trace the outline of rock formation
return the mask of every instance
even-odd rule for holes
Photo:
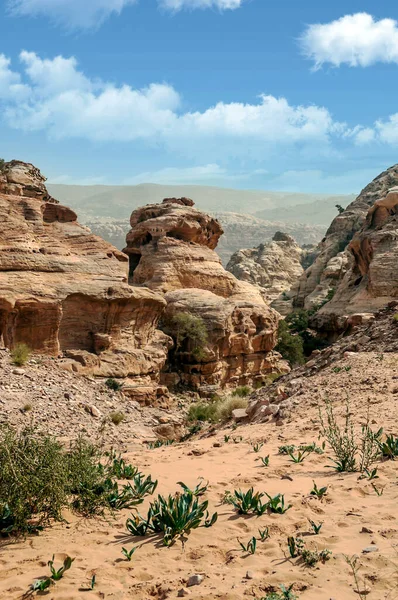
[[[394,165],[374,179],[345,210],[334,219],[319,247],[319,255],[313,264],[305,271],[298,284],[292,291],[294,295],[294,307],[310,309],[319,305],[326,301],[330,293],[338,287],[352,263],[352,254],[348,247],[355,234],[360,231],[365,222],[367,213],[376,201],[380,200],[386,196],[390,188],[398,185],[398,165]],[[326,312],[326,308],[322,310]]]
[[[290,289],[297,281],[304,271],[303,264],[309,254],[308,250],[303,250],[290,235],[280,232],[276,232],[271,243],[262,244],[256,248],[243,249],[233,254],[227,266],[227,270],[234,274],[238,279],[248,282],[258,287],[267,303],[284,315],[288,314],[292,309],[292,299],[288,293]]]
[[[183,383],[199,388],[210,385],[217,386],[244,384],[263,379],[277,364],[279,356],[271,352],[276,342],[278,315],[266,305],[258,288],[237,279],[223,268],[220,259],[214,250],[222,233],[222,229],[217,220],[195,209],[192,200],[170,198],[159,204],[148,205],[133,212],[131,218],[131,230],[127,237],[127,246],[124,251],[130,257],[130,284],[143,285],[166,295],[167,308],[162,320],[166,329],[172,327],[173,317],[179,313],[187,313],[200,318],[206,327],[208,339],[199,359],[190,347],[176,352],[179,374],[165,373],[164,380],[171,381],[180,378]]]
[[[128,284],[128,257],[78,224],[76,214],[50,197],[44,184],[45,179],[34,165],[13,161],[4,165],[0,173],[0,338],[5,346],[11,348],[22,341],[42,354],[66,356],[65,362],[72,368],[99,375],[127,378],[126,389],[131,388],[133,396],[151,401],[165,392],[159,385],[159,373],[166,360],[171,340],[157,329],[157,323],[166,305],[164,298],[159,294],[146,288],[132,287]]]

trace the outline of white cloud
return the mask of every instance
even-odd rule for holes
[[[70,29],[79,28],[86,29],[100,26],[103,22],[113,14],[119,15],[125,7],[136,3],[137,0],[9,0],[9,6],[12,14],[19,16],[48,17],[57,24],[63,25]]]
[[[99,27],[103,22],[114,14],[119,15],[125,7],[135,4],[140,0],[7,0],[10,13],[17,16],[47,17],[58,25],[62,25],[68,29],[87,29]],[[175,12],[184,9],[194,9],[217,8],[221,10],[236,9],[242,5],[245,0],[158,0],[159,7]]]
[[[10,102],[23,100],[29,95],[29,88],[22,83],[20,74],[15,72],[10,69],[11,61],[1,53],[0,56],[0,101],[6,101]]]
[[[363,12],[349,15],[325,24],[310,24],[300,39],[302,50],[308,58],[314,61],[316,68],[320,68],[326,62],[338,67],[344,64],[354,67],[358,66],[365,67],[372,65],[378,62],[393,63],[398,63],[398,24],[396,20],[386,18],[377,21],[369,14]]]
[[[233,10],[238,8],[242,5],[244,0],[158,0],[160,6],[167,9],[175,11],[183,9],[197,9],[216,8],[222,10]]]
[[[134,185],[144,183],[179,184],[183,184],[224,183],[230,181],[240,181],[251,178],[254,175],[259,175],[258,171],[246,172],[235,171],[231,173],[226,169],[215,163],[182,168],[176,167],[168,167],[160,169],[156,171],[148,171],[140,173],[121,182],[124,185]],[[267,172],[262,170],[262,174]]]
[[[124,141],[145,140],[151,144],[162,145],[181,151],[205,148],[208,152],[208,160],[215,161],[226,153],[247,156],[249,152],[261,153],[266,148],[273,154],[275,145],[293,148],[299,146],[309,147],[315,143],[325,148],[333,136],[342,137],[347,126],[335,122],[326,108],[314,106],[291,106],[285,98],[262,95],[254,104],[221,102],[201,112],[182,112],[180,95],[173,87],[165,83],[154,83],[143,89],[135,89],[128,85],[118,87],[113,84],[90,80],[80,71],[74,58],[57,57],[44,60],[35,54],[24,51],[20,56],[22,64],[21,72],[12,71],[9,62],[3,57],[3,71],[6,75],[0,90],[4,99],[1,113],[11,127],[27,131],[45,131],[52,138],[80,138],[95,141]],[[15,84],[29,93],[29,98],[15,94]]]

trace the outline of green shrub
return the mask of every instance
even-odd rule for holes
[[[210,519],[207,509],[208,505],[208,501],[200,502],[198,498],[190,491],[185,491],[182,493],[178,493],[173,496],[171,494],[166,498],[160,495],[155,501],[151,503],[146,518],[143,518],[139,515],[135,515],[127,520],[126,525],[129,532],[135,536],[144,536],[149,531],[153,533],[159,533],[163,534],[163,543],[166,547],[172,545],[177,538],[184,535],[189,534],[191,530],[200,527],[211,527],[216,521],[218,516],[215,512]]]
[[[188,422],[204,421],[213,422],[217,422],[218,418],[218,407],[216,402],[207,403],[201,402],[199,403],[193,403],[189,408],[188,414],[187,418]]]
[[[5,164],[5,160],[1,158],[0,159],[0,172],[4,170]]]
[[[105,381],[105,385],[110,389],[114,391],[119,391],[123,387],[121,383],[119,383],[116,379],[112,378],[109,378]]]
[[[118,411],[114,411],[109,414],[109,417],[112,423],[116,425],[119,425],[124,419],[125,421],[126,415],[122,412]]]
[[[204,320],[189,313],[182,312],[175,314],[171,320],[170,327],[166,327],[166,332],[175,339],[176,347],[176,352],[182,351],[192,353],[197,360],[203,359],[205,346],[208,340],[208,334]]]
[[[395,313],[393,317],[393,321],[396,323],[398,323],[398,313]]]
[[[30,357],[31,351],[29,347],[24,343],[17,343],[11,351],[11,357],[13,364],[18,366],[22,366],[26,364]]]
[[[67,504],[67,467],[63,450],[60,444],[53,437],[36,435],[30,428],[17,433],[7,426],[2,426],[0,431],[0,528],[7,533],[27,533],[44,526],[52,518],[60,520],[62,510]]]
[[[248,386],[239,386],[232,392],[232,396],[242,397],[247,397],[251,392],[252,391],[250,387]]]
[[[208,402],[192,403],[189,409],[187,418],[188,422],[207,422],[214,423],[220,421],[225,422],[232,418],[232,414],[235,409],[247,407],[248,402],[245,397],[235,396],[228,396],[224,398],[216,398],[215,400]]]
[[[282,319],[279,323],[278,330],[278,342],[275,349],[281,354],[284,359],[288,361],[291,366],[301,365],[305,363],[303,348],[303,342],[301,337],[297,334],[292,334],[286,321]]]

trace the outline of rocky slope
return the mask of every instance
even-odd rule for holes
[[[222,233],[221,227],[217,220],[195,209],[190,199],[165,199],[162,204],[149,205],[132,213],[131,220],[132,229],[128,235],[125,251],[130,261],[130,282],[134,285],[144,285],[165,295],[167,307],[162,320],[166,327],[173,328],[173,320],[177,314],[187,313],[201,319],[206,327],[208,338],[199,360],[191,343],[176,351],[179,367],[179,376],[184,383],[195,387],[244,384],[263,379],[266,374],[277,367],[278,357],[271,352],[276,342],[278,315],[266,305],[258,289],[250,284],[238,280],[223,268],[220,259],[214,250]],[[170,380],[173,373],[168,373]]]
[[[351,313],[363,311],[373,296],[372,306],[377,307],[384,303],[389,295],[384,292],[379,285],[377,290],[371,290],[372,282],[368,288],[368,277],[364,277],[360,274],[358,248],[365,236],[369,242],[371,237],[376,241],[377,236],[385,241],[379,246],[378,254],[385,253],[394,252],[394,246],[385,242],[393,236],[394,223],[394,214],[389,221],[377,226],[377,234],[370,235],[370,226],[365,224],[368,212],[376,202],[386,197],[389,190],[398,184],[398,165],[395,165],[376,177],[345,210],[334,219],[319,247],[319,254],[316,260],[306,271],[293,291],[295,297],[294,304],[298,308],[303,307],[309,309],[325,301],[332,290],[336,290],[336,299],[322,309],[317,322],[320,327],[327,325],[327,321],[333,319],[336,324],[336,318],[344,316],[345,312]],[[347,286],[360,286],[352,293],[347,291]],[[364,232],[350,245],[354,237],[365,226]],[[380,292],[385,298],[378,303],[375,298]],[[385,236],[380,233],[384,226],[390,231]],[[344,279],[343,292],[338,291]],[[384,270],[383,278],[390,277]],[[322,314],[329,315],[323,320]],[[348,297],[356,298],[352,302]]]
[[[56,356],[62,354],[67,357],[71,368],[104,376],[122,377],[154,399],[165,391],[158,384],[160,371],[166,360],[170,339],[155,327],[167,303],[162,296],[146,288],[134,288],[128,285],[128,260],[125,255],[78,224],[76,214],[50,197],[44,184],[45,179],[33,165],[13,161],[6,164],[0,175],[0,335],[4,346],[11,348],[21,341],[37,352]]]
[[[283,315],[288,314],[292,309],[292,301],[288,294],[289,290],[297,281],[304,271],[303,266],[310,254],[310,250],[303,250],[292,237],[285,233],[277,232],[270,243],[260,245],[256,248],[243,249],[233,254],[226,268],[239,279],[251,283],[259,288],[266,302],[270,304]]]

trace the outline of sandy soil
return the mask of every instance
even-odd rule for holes
[[[398,387],[397,354],[376,355],[363,353],[350,356],[338,365],[352,367],[349,372],[334,372],[332,366],[310,378],[304,378],[305,388],[291,419],[278,428],[273,424],[242,426],[235,430],[223,429],[205,438],[151,450],[137,444],[129,446],[126,456],[144,472],[159,480],[158,493],[166,494],[179,490],[178,481],[194,486],[200,478],[209,481],[208,497],[211,511],[217,510],[219,521],[210,529],[199,529],[192,532],[184,545],[179,541],[171,548],[164,548],[156,537],[131,538],[124,524],[131,511],[123,511],[107,520],[89,520],[66,514],[68,524],[57,523],[36,537],[15,541],[4,541],[0,547],[0,600],[19,600],[35,578],[48,574],[47,562],[54,553],[59,560],[66,554],[76,558],[71,569],[46,595],[47,599],[64,600],[103,598],[111,600],[175,598],[191,574],[201,574],[205,577],[201,585],[188,588],[190,598],[194,600],[260,598],[281,584],[293,585],[299,600],[346,600],[358,598],[352,575],[343,555],[358,555],[360,559],[360,587],[371,600],[396,600],[398,596],[398,580],[397,463],[393,461],[378,463],[377,487],[385,492],[378,497],[368,480],[358,478],[359,473],[339,474],[330,468],[330,450],[323,455],[312,454],[301,464],[293,464],[289,457],[277,454],[280,444],[297,444],[318,441],[319,428],[317,402],[327,394],[341,411],[347,392],[350,397],[353,416],[358,426],[364,421],[368,403],[374,427],[383,426],[386,432],[398,433],[397,417]],[[220,502],[226,490],[247,489],[251,486],[274,495],[281,492],[292,507],[285,515],[238,516],[231,506]],[[329,549],[333,552],[330,560],[313,568],[304,566],[299,558],[289,559],[287,537],[301,532],[308,548]],[[270,539],[258,543],[255,555],[247,555],[239,549],[238,537],[245,543],[267,525],[270,529]],[[314,480],[319,486],[328,486],[328,492],[323,501],[309,496]],[[130,563],[121,554],[121,547],[139,546]],[[318,536],[310,533],[309,519],[324,523]],[[258,457],[269,455],[271,460],[268,468],[261,466]],[[253,451],[252,442],[265,442],[259,453]],[[96,574],[96,587],[87,592],[92,574]],[[226,434],[232,436],[228,442],[223,441]]]

